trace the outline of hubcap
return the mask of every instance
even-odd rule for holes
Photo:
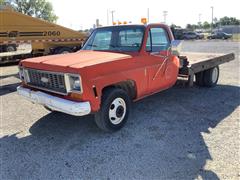
[[[7,48],[7,52],[11,52],[15,51],[14,47],[10,46],[8,47]]]
[[[212,81],[214,84],[217,80],[218,76],[218,69],[216,67],[213,69],[212,76]]]
[[[124,118],[126,114],[126,104],[124,100],[125,99],[119,98],[115,98],[117,99],[114,99],[109,108],[109,118],[112,124],[116,125],[120,123],[121,123]]]

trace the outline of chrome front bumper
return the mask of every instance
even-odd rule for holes
[[[18,94],[26,98],[30,101],[34,103],[40,104],[49,108],[53,110],[76,116],[83,116],[89,114],[91,111],[91,107],[89,102],[76,102],[60,98],[54,96],[38,91],[33,91],[29,89],[18,86],[17,89]]]

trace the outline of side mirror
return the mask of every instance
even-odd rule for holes
[[[181,55],[180,54],[182,43],[182,41],[180,40],[173,40],[171,43],[171,47],[170,45],[171,50],[171,54],[177,56]]]

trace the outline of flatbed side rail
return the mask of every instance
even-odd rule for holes
[[[201,61],[202,62],[198,62],[190,65],[191,70],[195,73],[193,74],[200,72],[217,66],[224,63],[231,61],[235,59],[235,57],[234,53],[230,53],[228,54],[216,57]]]

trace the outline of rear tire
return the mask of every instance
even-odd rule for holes
[[[104,91],[102,97],[101,107],[99,111],[95,114],[95,121],[98,127],[104,131],[109,132],[113,132],[121,129],[125,124],[128,118],[130,109],[131,107],[131,102],[130,98],[126,92],[124,90],[116,88],[111,88]]]
[[[197,73],[195,74],[196,80],[195,84],[199,86],[208,87],[212,87],[216,86],[217,83],[219,78],[219,66],[216,66],[216,67],[206,70],[202,72]]]
[[[212,87],[216,86],[217,83],[219,78],[219,66],[216,66],[216,67],[209,69],[205,71],[204,70],[204,75],[203,80],[204,86],[208,87]]]
[[[204,72],[198,72],[200,73],[196,73],[195,76],[196,79],[195,84],[199,86],[204,86],[203,80]]]
[[[17,48],[15,44],[11,44],[13,45],[6,45],[5,50],[7,52],[12,52],[17,51]]]
[[[54,54],[66,54],[74,52],[73,51],[71,48],[67,47],[59,47],[54,50]]]

